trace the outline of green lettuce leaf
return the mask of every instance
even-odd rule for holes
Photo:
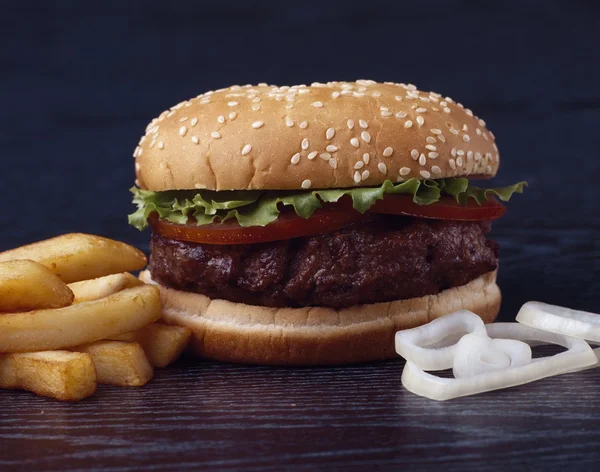
[[[353,207],[359,212],[364,213],[387,194],[402,194],[412,196],[412,200],[419,205],[430,205],[438,201],[443,194],[453,196],[457,202],[464,204],[468,198],[474,198],[479,205],[493,195],[507,202],[514,193],[522,193],[527,182],[520,182],[511,186],[486,189],[472,186],[466,178],[451,178],[435,180],[419,180],[413,178],[401,183],[395,184],[388,180],[378,187],[367,187],[344,189],[332,189],[305,191],[224,191],[194,190],[155,192],[132,188],[133,202],[139,209],[129,216],[129,223],[141,230],[148,226],[147,218],[155,211],[161,219],[180,224],[187,223],[190,217],[194,217],[199,226],[235,218],[241,226],[265,226],[278,218],[282,206],[291,206],[298,215],[307,219],[322,206],[322,202],[336,202],[345,195],[352,197]]]

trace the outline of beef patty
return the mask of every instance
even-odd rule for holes
[[[491,227],[489,222],[454,222],[378,215],[368,221],[351,225],[337,231],[282,241],[244,245],[215,245],[184,242],[165,238],[156,233],[152,235],[149,269],[155,281],[172,288],[203,294],[213,299],[223,299],[247,304],[280,307],[320,306],[336,308],[419,297],[464,284],[497,267],[498,244],[484,237]]]

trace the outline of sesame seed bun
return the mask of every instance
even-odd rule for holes
[[[451,99],[432,92],[421,92],[411,85],[362,81],[277,87],[264,84],[237,86],[206,93],[172,107],[151,122],[135,150],[137,185],[141,188],[156,191],[193,188],[216,190],[338,188],[378,185],[387,179],[394,181],[459,176],[493,177],[499,168],[499,156],[493,135],[473,113]]]
[[[369,305],[355,306],[340,310],[328,308],[274,308],[248,305],[222,300],[213,300],[203,295],[170,289],[159,285],[163,307],[163,319],[168,323],[189,327],[193,331],[192,348],[194,353],[204,358],[230,362],[270,365],[318,365],[356,363],[397,357],[394,348],[394,335],[398,330],[416,327],[448,313],[463,309],[475,312],[487,323],[494,321],[499,311],[501,297],[494,271],[483,275],[465,285],[423,297]],[[156,284],[147,270],[140,274],[140,279],[147,283]]]

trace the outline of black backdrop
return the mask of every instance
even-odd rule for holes
[[[600,3],[592,0],[488,2],[478,0],[410,2],[371,0],[367,2],[338,1],[184,1],[68,2],[1,1],[0,94],[1,223],[0,250],[64,232],[84,231],[121,239],[146,247],[148,237],[127,226],[126,216],[132,209],[128,189],[133,183],[132,151],[147,122],[165,108],[208,89],[239,83],[287,84],[365,78],[407,82],[454,97],[483,117],[496,135],[502,158],[498,183],[527,179],[531,189],[511,203],[508,214],[495,225],[494,235],[503,246],[501,284],[511,295],[507,309],[514,309],[529,297],[593,309],[599,298],[593,280],[600,273],[599,242],[600,216],[596,186],[600,169],[600,80],[599,53]],[[510,264],[519,255],[519,264]]]

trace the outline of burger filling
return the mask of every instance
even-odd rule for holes
[[[337,308],[419,297],[462,285],[497,268],[498,245],[484,236],[490,229],[490,222],[468,222],[376,215],[368,220],[350,225],[332,232],[285,240],[254,244],[221,245],[193,243],[166,238],[155,232],[152,237],[149,269],[155,281],[175,289],[203,294],[213,299],[223,299],[246,304],[279,307],[319,306]]]
[[[426,296],[467,283],[498,267],[498,248],[496,243],[484,237],[490,228],[490,221],[501,216],[505,209],[494,197],[507,201],[514,192],[521,193],[525,183],[494,189],[472,187],[467,179],[451,178],[421,181],[413,179],[397,184],[387,181],[379,187],[301,191],[177,191],[155,192],[133,189],[138,210],[130,218],[130,223],[140,229],[152,224],[153,231],[149,269],[155,281],[172,288],[245,304],[279,307],[317,306],[338,308]]]

